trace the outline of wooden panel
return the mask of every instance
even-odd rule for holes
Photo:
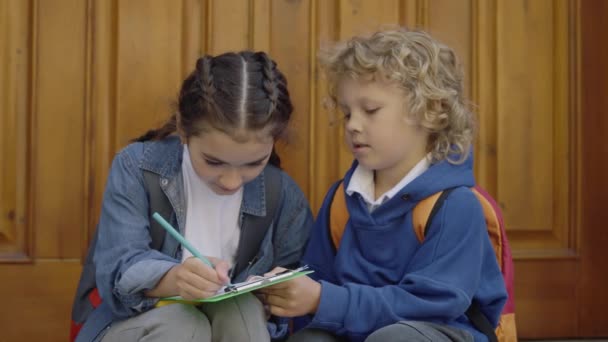
[[[207,50],[205,45],[206,37],[206,19],[204,20],[206,12],[205,1],[195,0],[183,0],[183,11],[182,16],[183,20],[182,45],[182,60],[181,75],[185,76],[194,69],[196,60]]]
[[[30,65],[29,32],[29,4],[24,1],[0,1],[0,36],[4,44],[0,52],[0,110],[2,114],[0,118],[0,182],[0,260],[15,261],[27,261],[31,250],[28,238],[28,231],[26,206],[27,196],[27,157],[29,112],[28,110]]]
[[[576,314],[578,306],[578,296],[577,285],[580,274],[579,261],[571,260],[552,259],[554,260],[523,260],[516,263],[515,272],[515,279],[516,319],[519,338],[543,338],[574,337],[578,329]]]
[[[62,258],[76,258],[80,256],[80,237],[85,224],[84,215],[84,144],[84,126],[83,113],[85,109],[85,42],[86,30],[85,23],[86,3],[78,0],[46,1],[34,1],[34,74],[33,137],[31,149],[33,156],[33,229],[35,233],[36,253],[38,257]],[[70,18],[68,26],[65,18]]]
[[[558,24],[567,23],[568,17],[567,11],[560,11],[560,6],[567,6],[567,2],[517,0],[508,2],[497,2],[497,53],[496,72],[497,100],[496,104],[497,126],[497,199],[502,207],[516,248],[539,249],[563,249],[566,254],[567,248],[573,247],[568,235],[568,209],[570,175],[568,171],[568,158],[573,155],[568,151],[569,133],[567,129],[570,115],[576,115],[568,110],[568,79],[569,75],[568,52],[569,44],[567,35],[562,34]],[[525,237],[518,232],[528,233]]]
[[[608,2],[600,0],[580,2],[581,10],[581,18],[582,56],[580,64],[584,91],[578,93],[582,101],[580,120],[582,131],[581,139],[582,163],[582,175],[581,179],[582,197],[581,246],[582,267],[579,289],[581,306],[578,312],[579,335],[608,337],[608,316],[605,311],[608,304],[608,274],[606,265],[608,240],[608,233],[606,227],[608,220],[608,211],[606,207],[608,199],[608,145],[606,141],[606,132],[608,132],[608,117],[606,113],[608,106],[608,98],[605,93],[608,88],[608,47],[603,42],[608,31]],[[571,12],[577,13],[578,8],[572,8]]]
[[[275,60],[285,75],[288,81],[290,95],[295,107],[292,124],[293,133],[292,138],[287,146],[281,145],[279,151],[279,155],[284,156],[282,165],[296,181],[308,196],[310,183],[309,177],[310,153],[308,144],[310,125],[309,126],[310,108],[309,97],[311,77],[310,61],[311,47],[310,33],[311,27],[309,20],[311,1],[272,1],[270,9],[271,26],[270,54]]]
[[[427,23],[425,23],[425,29],[432,34],[439,40],[453,48],[463,66],[465,78],[465,94],[467,98],[470,97],[471,76],[472,32],[472,5],[470,0],[462,0],[458,1],[448,0],[434,0],[428,2],[427,15]]]
[[[250,38],[249,36],[250,32],[249,22],[253,19],[249,17],[249,13],[252,1],[246,0],[208,0],[210,4],[209,16],[205,19],[209,21],[208,27],[211,29],[209,36],[210,40],[207,45],[209,50],[205,52],[215,55],[224,52],[241,50],[249,47]]]
[[[337,27],[335,22],[338,0],[312,2],[316,5],[311,21],[311,25],[315,31],[316,41],[312,47],[310,63],[314,74],[312,79],[310,100],[311,106],[311,131],[309,144],[312,155],[310,161],[310,181],[311,185],[309,196],[311,207],[316,214],[326,193],[332,183],[343,176],[339,169],[338,152],[344,146],[339,136],[342,123],[336,121],[337,113],[324,105],[328,95],[327,83],[318,65],[316,56],[319,49],[337,40]]]
[[[68,341],[71,303],[74,295],[81,267],[79,261],[67,262],[53,261],[39,261],[35,264],[29,265],[0,265],[0,279],[2,279],[2,290],[4,294],[0,311],[0,327],[2,331],[0,341],[5,342],[31,341],[63,342]]]
[[[170,116],[172,104],[176,99],[182,79],[181,68],[182,11],[180,2],[138,0],[118,2],[117,13],[117,28],[115,33],[117,37],[116,82],[114,88],[116,99],[116,120],[114,129],[116,130],[116,147],[122,147],[131,139],[141,134],[148,129],[160,125]]]
[[[394,26],[400,24],[400,4],[398,0],[359,1],[339,0],[339,36],[341,40],[357,34],[365,34],[373,32],[384,26]]]
[[[114,1],[97,0],[92,3],[92,10],[89,14],[88,26],[87,64],[88,84],[86,89],[88,102],[85,114],[86,138],[85,156],[86,178],[85,196],[87,200],[86,223],[81,244],[81,255],[84,257],[98,220],[106,179],[115,150],[116,94],[115,90],[116,78],[116,21],[114,17],[116,8]]]
[[[472,65],[470,77],[471,81],[471,94],[472,100],[477,106],[478,129],[477,138],[474,145],[475,167],[475,172],[478,183],[483,186],[490,194],[497,194],[497,128],[496,107],[497,95],[495,86],[496,80],[496,0],[474,0],[472,8],[472,34],[471,57]]]
[[[400,17],[399,23],[411,29],[424,29],[428,22],[428,12],[429,0],[400,0],[400,9],[399,13]]]
[[[250,41],[248,47],[257,51],[270,51],[270,47],[271,13],[270,0],[255,0],[250,6],[250,15],[249,19],[250,23],[250,30],[249,35]]]
[[[502,172],[498,174],[498,196],[511,230],[550,230],[552,226],[552,186],[553,130],[554,122],[552,82],[553,74],[552,44],[554,40],[552,17],[544,14],[553,12],[553,2],[544,0],[532,2],[518,0],[507,2],[498,1],[497,54],[498,118],[499,168]],[[526,153],[521,153],[529,146],[536,147]],[[521,193],[526,190],[530,194],[522,198]],[[536,53],[529,53],[534,49]]]

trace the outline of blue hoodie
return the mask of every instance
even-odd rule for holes
[[[327,330],[337,335],[347,336],[351,341],[361,341],[377,329],[404,320],[424,321],[450,325],[470,332],[477,341],[487,341],[486,337],[472,326],[465,314],[473,299],[479,302],[482,311],[495,327],[507,297],[503,279],[487,231],[482,207],[470,189],[474,184],[471,156],[463,164],[454,165],[444,161],[435,164],[370,214],[365,203],[358,193],[346,197],[346,203],[350,216],[338,252],[334,249],[328,227],[331,196],[326,196],[317,218],[303,261],[315,269],[314,278],[321,283],[321,293],[319,306],[308,327]],[[412,220],[412,210],[419,201],[433,194],[449,188],[454,188],[433,220],[422,245],[415,236]],[[357,165],[356,160],[344,178],[345,190]],[[333,193],[336,184],[327,194]],[[335,196],[345,196],[343,192]]]

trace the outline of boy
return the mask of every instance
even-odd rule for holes
[[[329,209],[337,183],[332,187],[319,212],[303,261],[316,271],[311,278],[303,277],[263,290],[272,314],[290,317],[308,314],[309,326],[292,336],[290,341],[487,341],[486,336],[474,327],[465,313],[474,301],[492,325],[496,325],[506,298],[504,283],[488,236],[482,207],[470,189],[474,184],[471,149],[474,122],[463,98],[463,78],[453,51],[425,33],[396,29],[377,33],[369,37],[356,37],[337,47],[322,59],[332,88],[331,97],[344,114],[345,140],[355,159],[343,180],[343,191],[336,192],[335,196],[345,196],[349,219],[337,249],[332,242],[328,226]],[[423,243],[419,243],[412,226],[412,210],[423,198],[448,189],[453,189],[431,222]]]

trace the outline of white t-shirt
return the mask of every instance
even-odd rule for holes
[[[376,199],[374,199],[375,193],[374,172],[363,167],[359,164],[353,173],[352,177],[346,190],[346,192],[350,197],[355,193],[359,193],[366,203],[369,212],[372,212],[382,204],[390,199],[408,184],[427,170],[430,166],[430,162],[428,156],[426,156],[413,167],[396,185]]]
[[[243,194],[243,187],[235,193],[230,195],[218,195],[211,190],[204,181],[199,178],[192,166],[187,146],[184,145],[182,168],[185,194],[187,201],[187,208],[185,230],[185,239],[191,243],[202,255],[215,257],[226,261],[233,265],[237,250],[240,234],[239,215]],[[182,261],[193,255],[185,248],[183,252]]]

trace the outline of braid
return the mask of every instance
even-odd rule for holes
[[[199,83],[202,96],[202,100],[208,113],[215,109],[220,114],[219,108],[214,98],[215,92],[216,94],[216,89],[214,84],[213,75],[211,71],[211,61],[212,57],[206,56],[197,61],[196,67],[199,78]]]
[[[136,138],[131,140],[131,142],[142,142],[152,140],[159,140],[163,139],[171,134],[176,131],[176,123],[177,121],[174,113],[167,122],[165,122],[163,126],[157,129],[153,129],[149,130],[144,134]]]
[[[265,78],[263,83],[264,89],[269,97],[270,103],[268,111],[268,115],[271,115],[276,109],[278,104],[279,96],[279,92],[275,75],[276,63],[269,58],[267,54],[260,52],[259,54],[263,61],[263,74]]]

